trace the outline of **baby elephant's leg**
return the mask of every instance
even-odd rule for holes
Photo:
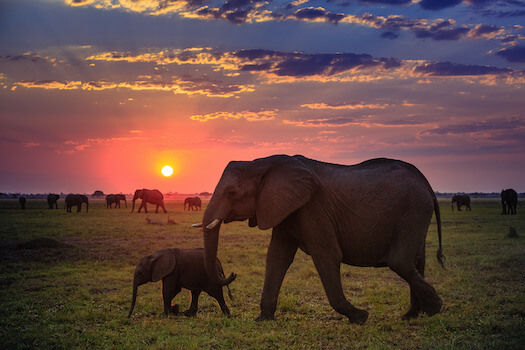
[[[223,294],[222,286],[218,286],[217,290],[213,293],[209,293],[212,297],[216,299],[224,315],[225,315],[230,318],[230,311],[225,301]]]
[[[193,316],[195,316],[198,310],[198,299],[200,295],[201,291],[202,290],[192,290],[191,293],[192,298],[191,303],[189,309],[183,312],[184,315],[192,317]]]

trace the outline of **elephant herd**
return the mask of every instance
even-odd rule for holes
[[[507,189],[501,191],[501,197],[502,215],[508,215],[506,214],[515,215],[516,213],[516,209],[518,198],[517,192],[513,189]],[[469,196],[465,194],[457,194],[452,197],[451,206],[452,204],[452,212],[454,209],[454,203],[456,203],[458,211],[461,211],[461,207],[465,206],[467,211],[471,211],[470,202],[471,200]]]
[[[436,195],[427,179],[414,165],[398,160],[382,158],[373,159],[354,165],[342,165],[323,162],[300,156],[276,155],[251,161],[231,161],[226,167],[202,216],[203,250],[188,252],[176,250],[163,250],[146,257],[137,266],[130,315],[135,303],[137,286],[150,281],[163,280],[164,311],[168,313],[179,310],[169,303],[182,287],[192,290],[192,305],[187,313],[194,315],[199,291],[215,294],[224,313],[229,315],[229,310],[223,304],[221,288],[232,282],[236,275],[226,278],[217,259],[221,225],[236,221],[247,221],[249,226],[263,230],[272,229],[266,257],[266,268],[257,321],[274,319],[280,290],[285,276],[299,249],[311,257],[329,302],[333,309],[355,324],[362,324],[368,319],[368,311],[356,308],[344,295],[340,272],[341,264],[363,267],[388,267],[406,281],[410,289],[410,305],[402,318],[406,320],[415,318],[422,313],[431,316],[441,312],[443,302],[434,287],[425,280],[426,247],[425,243],[428,229],[434,214],[437,228],[437,250],[435,257],[440,265],[444,267],[441,214]],[[146,203],[152,204],[166,212],[162,193],[156,190],[138,189],[133,196],[132,213],[137,199],[141,201],[138,212],[143,208],[147,212]],[[501,192],[503,214],[516,214],[517,192],[509,189]],[[455,195],[452,200],[452,207],[455,202],[459,211],[463,205],[470,211],[470,198],[466,195]],[[197,286],[188,275],[197,273],[195,269],[184,262],[197,259],[202,283]],[[187,197],[188,210],[200,210],[202,201]],[[83,198],[75,197],[78,204],[79,211]]]

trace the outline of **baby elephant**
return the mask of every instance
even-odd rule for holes
[[[166,249],[158,251],[141,259],[137,266],[134,274],[133,291],[131,306],[128,317],[130,317],[136,301],[138,286],[151,282],[156,282],[162,279],[162,294],[165,314],[173,313],[178,315],[178,305],[170,305],[173,298],[184,288],[190,290],[192,298],[190,308],[182,313],[187,316],[195,316],[198,310],[198,299],[201,292],[204,291],[217,300],[223,313],[229,317],[230,312],[225,302],[223,294],[222,286],[211,281],[206,272],[204,262],[204,249],[200,248],[196,249]],[[216,263],[216,268],[224,278],[224,273],[220,262],[217,258]],[[227,284],[231,283],[236,277],[236,274],[232,273],[227,280]],[[229,287],[227,286],[230,299],[233,299]]]

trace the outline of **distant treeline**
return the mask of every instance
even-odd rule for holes
[[[462,192],[452,193],[444,192],[446,193],[439,192],[435,192],[437,198],[450,198],[455,195],[458,194],[465,194],[469,196],[471,198],[501,198],[501,193],[499,192],[494,192],[488,193],[478,192],[470,193]],[[518,197],[522,198],[525,197],[525,193],[518,193]]]
[[[48,193],[29,194],[25,193],[0,193],[0,199],[17,199],[21,197],[25,197],[27,199],[47,199]],[[185,194],[175,192],[169,192],[164,194],[164,198],[185,198],[191,196],[199,196],[204,198],[211,197],[212,193],[208,192]],[[104,197],[107,195],[100,191],[96,190],[93,194],[87,194],[85,193],[83,194],[89,196],[87,197],[98,198]],[[60,198],[65,198],[69,193],[60,193]],[[126,193],[125,196],[131,198],[133,197],[133,193]]]

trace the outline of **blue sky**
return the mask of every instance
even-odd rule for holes
[[[139,187],[156,187],[164,191],[189,192],[212,191],[225,165],[231,160],[247,160],[279,153],[298,154],[328,162],[354,164],[373,157],[391,157],[411,162],[420,168],[437,191],[498,191],[509,186],[523,192],[523,174],[525,170],[525,28],[525,2],[480,0],[413,1],[407,0],[256,1],[156,0],[5,0],[0,3],[0,157],[1,192],[91,192],[98,188],[108,192],[130,192]],[[174,164],[176,174],[167,180],[159,175],[162,164]]]

